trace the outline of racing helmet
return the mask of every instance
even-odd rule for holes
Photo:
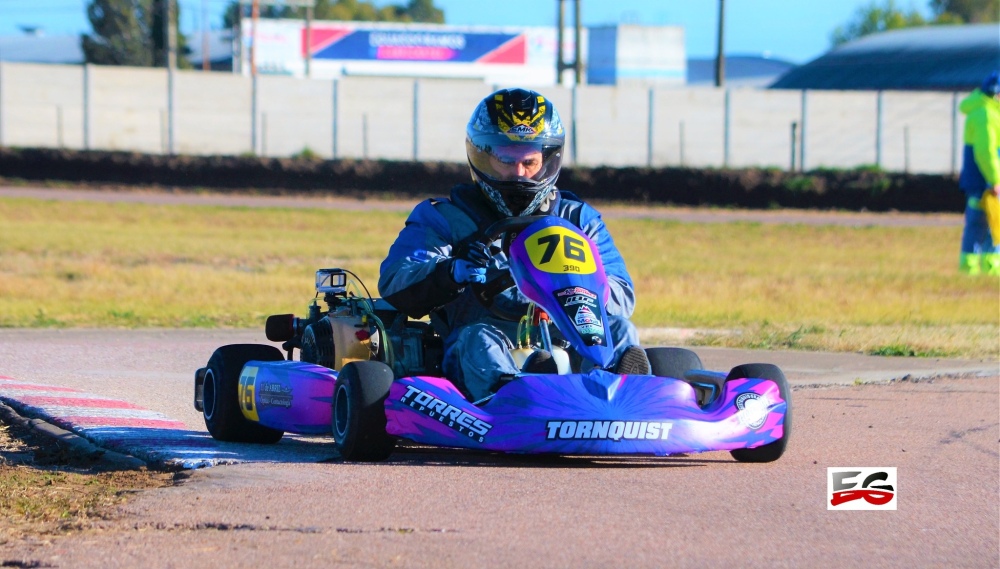
[[[476,107],[467,125],[466,150],[473,180],[478,185],[493,208],[504,217],[531,215],[552,195],[560,171],[565,137],[565,132],[559,115],[551,102],[537,92],[520,88],[500,90],[483,99]]]
[[[1000,71],[994,71],[985,78],[980,88],[981,91],[988,96],[996,97],[1000,92]]]

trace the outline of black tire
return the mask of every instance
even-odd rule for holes
[[[334,388],[332,416],[332,432],[335,442],[335,446],[345,460],[374,462],[386,460],[391,454],[395,446],[395,438],[387,434],[384,403],[394,378],[391,368],[379,361],[359,361],[346,364],[339,373]]]
[[[787,379],[781,370],[776,365],[756,363],[758,364],[745,364],[734,367],[728,375],[726,381],[742,378],[755,378],[772,380],[778,385],[779,393],[786,403],[786,410],[783,425],[783,435],[781,439],[756,448],[735,449],[730,452],[734,459],[741,462],[772,462],[781,457],[784,452],[791,433],[792,404],[790,398],[790,389]]]
[[[703,370],[704,366],[698,355],[691,350],[675,347],[655,347],[645,349],[650,362],[652,374],[659,377],[669,377],[686,381],[695,387],[699,405],[704,406],[716,398],[722,392],[724,380],[709,375],[696,382],[689,381],[684,376],[685,372],[692,370]],[[710,389],[703,386],[702,382],[710,383],[715,389]]]
[[[702,362],[697,354],[691,350],[675,347],[652,347],[645,350],[651,366],[652,374],[661,377],[668,377],[678,379],[684,379],[684,372],[694,369],[704,369]]]
[[[238,392],[240,375],[246,362],[253,360],[264,361],[279,361],[284,359],[282,353],[273,346],[250,344],[225,345],[217,349],[210,358],[205,372],[204,387],[204,407],[203,414],[206,426],[213,438],[220,441],[271,444],[277,443],[283,436],[283,431],[272,429],[251,421],[244,417],[239,407]]]

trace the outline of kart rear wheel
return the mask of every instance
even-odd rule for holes
[[[229,442],[245,442],[263,444],[275,444],[283,437],[283,431],[272,429],[251,421],[244,417],[239,407],[238,392],[240,376],[245,363],[252,360],[263,361],[279,361],[284,359],[282,353],[274,346],[251,344],[225,345],[217,349],[210,358],[205,371],[203,414],[206,426],[214,439]]]
[[[384,404],[394,378],[391,368],[379,361],[359,361],[346,364],[339,373],[335,383],[332,414],[332,432],[337,450],[346,461],[384,461],[390,456],[395,446],[395,439],[386,433],[386,418]]]
[[[678,379],[684,379],[684,373],[689,370],[696,369],[704,369],[703,363],[695,352],[687,349],[675,347],[652,347],[645,350],[651,366],[652,374],[661,377],[668,377]]]
[[[773,381],[777,384],[780,396],[786,403],[786,409],[783,424],[783,435],[781,439],[756,448],[735,449],[730,452],[734,459],[741,462],[772,462],[781,457],[785,450],[791,431],[791,414],[790,387],[784,374],[776,365],[756,363],[758,364],[745,364],[734,367],[728,375],[726,381],[743,378],[752,378],[767,379]]]

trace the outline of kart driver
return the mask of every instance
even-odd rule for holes
[[[504,89],[489,95],[477,105],[466,128],[466,150],[474,184],[461,184],[452,189],[449,198],[428,199],[415,207],[382,263],[378,288],[383,298],[413,319],[430,315],[431,323],[444,339],[443,373],[472,401],[477,401],[496,391],[506,379],[520,371],[510,353],[519,318],[526,313],[528,301],[513,285],[497,295],[489,309],[472,293],[475,285],[509,278],[508,259],[497,243],[482,243],[484,229],[502,218],[532,215],[556,215],[579,227],[597,245],[609,281],[610,295],[606,307],[611,341],[616,351],[613,372],[624,374],[650,374],[650,363],[639,345],[637,330],[630,321],[635,301],[633,284],[623,260],[598,212],[572,193],[554,187],[560,171],[566,132],[552,103],[537,92],[521,89]],[[524,372],[556,373],[555,361],[547,351],[534,352],[524,363]],[[584,361],[582,370],[594,366]]]

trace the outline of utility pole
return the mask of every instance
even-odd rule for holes
[[[564,61],[564,38],[565,16],[565,0],[558,0],[557,23],[557,61],[556,65],[557,79],[557,84],[563,85],[563,71],[573,68],[575,73],[575,84],[582,84],[583,70],[581,37],[582,35],[581,10],[581,0],[574,0],[574,39],[575,43],[574,50],[575,61],[571,64]]]
[[[259,0],[253,0],[251,11],[251,41],[249,59],[250,57],[250,71],[253,78],[257,73],[256,62],[257,29],[257,25],[259,18]]]
[[[201,6],[202,10],[201,17],[202,43],[202,71],[210,71],[210,64],[209,49],[210,45],[208,31],[209,26],[207,22],[208,18],[207,0],[201,0]]]
[[[562,73],[564,69],[564,53],[563,49],[564,37],[565,13],[565,0],[557,0],[557,60],[556,64],[557,84],[562,85],[563,83]]]
[[[164,21],[166,56],[165,67],[171,70],[176,69],[177,62],[176,59],[176,37],[177,33],[176,24],[174,17],[174,0],[163,0],[162,3],[164,14]]]
[[[725,80],[725,66],[724,43],[725,0],[719,0],[718,34],[717,43],[717,55],[715,69],[715,87],[723,87]]]
[[[575,26],[575,59],[574,63],[575,71],[575,85],[582,85],[582,75],[583,71],[581,38],[582,34],[581,13],[581,0],[575,0],[575,8],[574,12]]]
[[[311,4],[306,7],[306,30],[304,46],[305,52],[305,78],[311,78],[311,40],[312,36],[311,31],[313,16],[313,5]]]

